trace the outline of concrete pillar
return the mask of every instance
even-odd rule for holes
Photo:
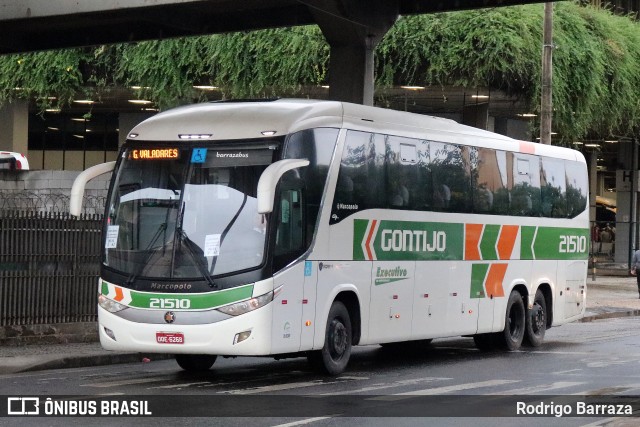
[[[26,155],[28,151],[28,102],[24,100],[17,100],[0,107],[0,150],[10,151],[22,153]]]
[[[369,42],[370,46],[348,45],[331,45],[330,54],[329,77],[330,88],[329,89],[329,98],[333,100],[357,103],[365,105],[373,106],[374,88],[374,71],[373,67],[374,61],[373,42]]]
[[[632,169],[638,165],[637,159],[634,162],[634,156],[637,158],[638,154],[631,139],[620,139],[618,145],[618,161],[621,165],[621,170],[616,171],[616,206],[617,210],[616,217],[615,263],[627,264],[630,260],[631,255],[630,246],[635,246],[635,236],[636,218],[635,205],[636,197],[633,192],[638,190],[637,184],[633,184],[634,177],[637,181],[637,172],[634,174]]]
[[[374,86],[374,49],[399,16],[399,0],[308,0],[307,3],[330,46],[329,85],[329,99],[356,103],[373,106]]]

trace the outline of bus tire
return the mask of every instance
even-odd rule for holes
[[[512,351],[519,349],[522,343],[525,334],[526,326],[526,312],[522,296],[515,290],[511,292],[507,305],[505,317],[505,327],[501,335],[501,343],[507,350]]]
[[[175,357],[176,361],[180,367],[186,371],[191,372],[201,372],[209,370],[213,365],[217,359],[217,355],[203,355],[181,354],[177,354]]]
[[[546,329],[547,315],[545,298],[541,290],[537,290],[535,296],[533,305],[531,309],[527,310],[526,325],[526,332],[524,342],[524,344],[533,347],[537,347],[541,345],[544,339]]]
[[[309,361],[313,366],[330,375],[337,375],[341,373],[345,370],[350,358],[352,347],[352,328],[349,313],[343,303],[339,301],[334,301],[330,309],[327,321],[324,344],[322,350],[311,352],[308,357]]]

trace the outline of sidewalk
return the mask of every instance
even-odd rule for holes
[[[168,359],[171,355],[161,354],[149,354],[109,352],[102,349],[98,342],[77,344],[57,344],[14,346],[0,346],[0,375],[22,372],[52,369],[87,367],[121,363],[144,363],[155,360]],[[587,307],[585,316],[581,321],[586,322],[615,317],[634,316],[640,316],[640,302],[635,277],[599,276],[594,281],[590,275],[587,279]]]

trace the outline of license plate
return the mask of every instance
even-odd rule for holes
[[[174,333],[160,332],[156,332],[156,339],[157,343],[162,344],[184,344],[184,333]]]

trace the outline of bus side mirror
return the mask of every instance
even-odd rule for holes
[[[115,161],[99,164],[91,167],[80,173],[75,179],[71,189],[70,202],[70,214],[76,216],[80,215],[82,208],[82,202],[86,183],[96,177],[105,173],[110,172],[115,168]]]
[[[281,177],[287,172],[293,169],[309,166],[309,160],[303,159],[285,159],[276,162],[268,166],[261,175],[257,187],[257,196],[258,214],[265,214],[273,211],[274,200],[275,196],[275,189]]]

